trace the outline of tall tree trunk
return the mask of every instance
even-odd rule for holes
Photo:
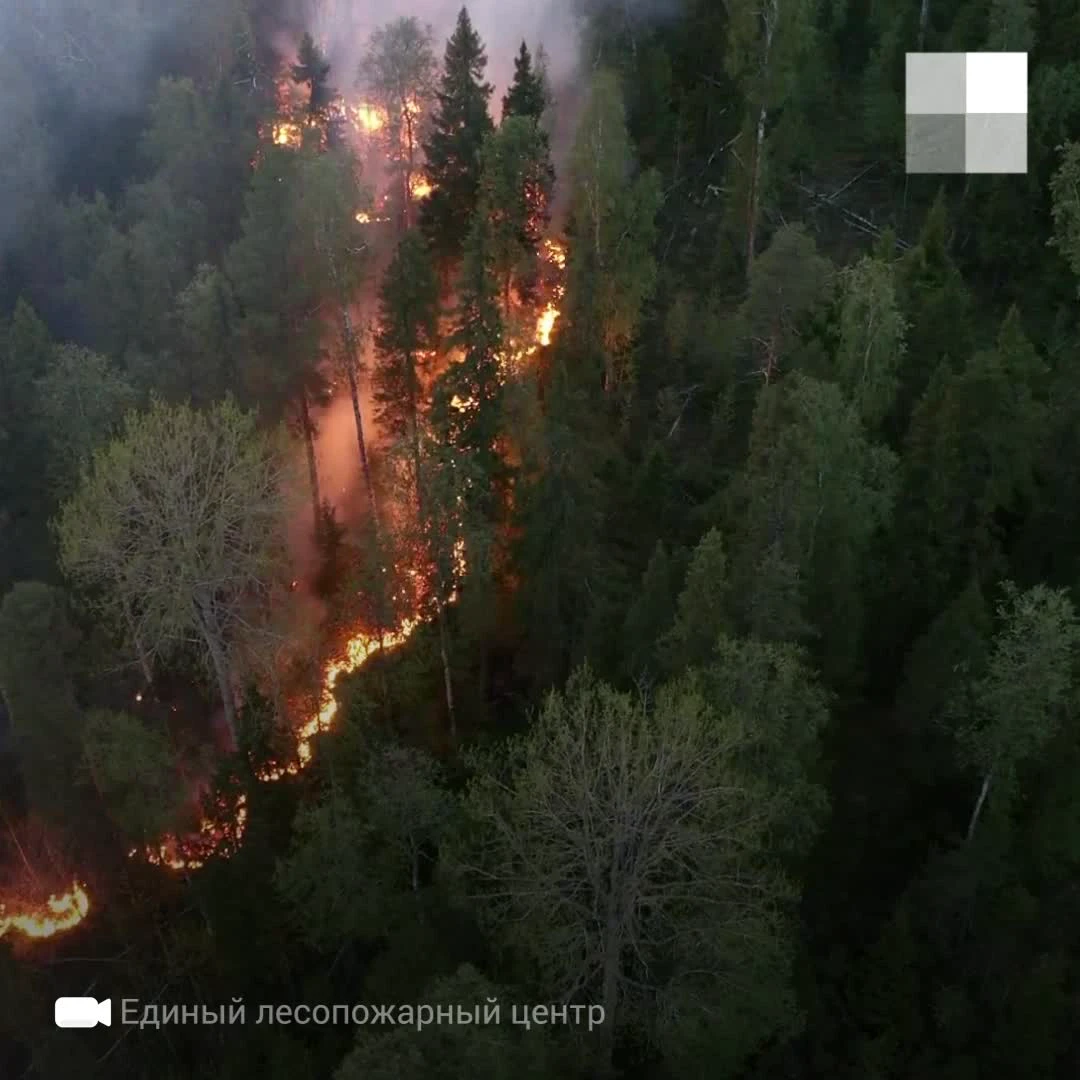
[[[441,662],[443,669],[445,699],[446,699],[451,737],[456,741],[457,737],[456,716],[454,706],[452,680],[448,646],[448,635],[446,627],[445,608],[440,595],[438,602],[438,622]]]
[[[764,151],[765,133],[768,109],[766,97],[770,59],[774,33],[779,16],[779,0],[764,0],[761,16],[764,36],[761,69],[761,91],[762,97],[757,122],[748,199],[747,244],[747,270],[748,276],[755,257],[757,223],[759,212],[761,179]]]
[[[306,389],[301,392],[300,401],[301,422],[305,443],[314,514],[314,530],[316,538],[320,538],[322,530],[322,504],[315,447],[315,433],[313,423],[311,419],[307,393]]]
[[[379,533],[380,527],[376,498],[367,450],[358,386],[357,374],[360,369],[355,330],[347,304],[343,301],[342,308],[343,330],[347,352],[346,363],[347,375],[355,422],[360,460],[376,537]]]
[[[439,559],[436,558],[437,593],[436,603],[441,663],[443,668],[445,696],[448,710],[448,720],[452,737],[456,740],[457,732],[453,698],[453,692],[443,595],[444,587]],[[413,456],[418,520],[423,527],[425,510],[425,501],[421,476],[421,458],[417,401],[417,380],[414,358],[410,355],[408,362],[410,366],[409,377],[412,448]]]
[[[413,119],[409,106],[409,100],[405,99],[402,105],[403,119],[405,127],[406,149],[406,157],[403,188],[402,228],[405,232],[411,227],[413,218],[412,195],[412,186],[415,169],[415,136]]]
[[[751,177],[748,196],[747,224],[746,259],[748,276],[753,264],[756,246],[756,229],[759,210],[760,188],[767,110],[763,104],[760,109],[752,158]]]
[[[220,631],[215,620],[204,605],[200,604],[199,619],[199,626],[210,655],[217,681],[224,711],[225,722],[233,745],[230,749],[235,749],[237,742],[236,707],[229,665]]]
[[[990,770],[984,778],[979,795],[973,810],[970,820],[966,838],[969,843],[972,839],[976,828],[992,782],[993,770]]]
[[[605,941],[601,995],[601,1004],[604,1010],[604,1017],[601,1032],[601,1059],[599,1063],[602,1075],[611,1075],[614,1070],[613,1056],[615,1036],[615,1026],[620,968],[620,937],[616,924],[613,896],[608,899],[607,924],[604,937]]]
[[[928,24],[929,10],[929,0],[921,0],[921,4],[919,21],[917,51],[923,51]]]

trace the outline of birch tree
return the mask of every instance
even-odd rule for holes
[[[728,73],[742,87],[747,111],[747,130],[750,144],[746,183],[745,237],[744,248],[748,273],[754,261],[766,169],[766,139],[769,118],[792,99],[801,54],[808,46],[812,32],[813,7],[805,0],[728,0],[729,37],[726,64]]]
[[[1080,622],[1066,592],[1041,585],[1022,592],[1013,583],[1006,583],[997,614],[1001,621],[984,674],[961,691],[953,702],[947,721],[954,730],[961,762],[978,773],[980,784],[968,824],[967,838],[970,842],[993,791],[1004,801],[1015,795],[1018,769],[1038,756],[1051,741],[1075,706],[1076,664],[1080,647]]]
[[[581,347],[604,355],[605,385],[612,391],[626,374],[625,353],[635,336],[644,304],[655,286],[656,264],[652,249],[661,194],[658,175],[652,170],[634,176],[634,159],[626,122],[625,106],[616,74],[603,69],[594,76],[590,93],[578,130],[571,161],[572,207],[574,234],[568,265],[568,320]]]
[[[84,588],[94,607],[126,637],[144,666],[192,647],[201,652],[217,681],[227,725],[235,738],[237,666],[242,638],[260,629],[260,617],[284,575],[282,560],[287,505],[283,494],[280,452],[271,440],[257,433],[254,417],[227,401],[205,412],[155,402],[146,412],[129,414],[122,435],[96,452],[75,494],[62,506],[56,525],[61,567],[71,580]]]

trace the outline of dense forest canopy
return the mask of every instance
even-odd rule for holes
[[[0,1077],[231,1080],[726,1078],[733,1080],[1052,1080],[1080,1070],[1080,902],[1080,613],[1080,15],[1049,0],[953,0],[855,5],[809,0],[578,0],[379,9],[343,0],[16,0],[0,18],[0,723]],[[1028,51],[1028,172],[1021,176],[904,175],[905,52]],[[71,994],[113,999],[112,1027],[58,1030],[51,1003]]]

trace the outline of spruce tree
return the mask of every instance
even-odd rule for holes
[[[297,63],[290,68],[294,82],[305,84],[309,87],[310,93],[308,113],[310,119],[324,119],[336,92],[328,82],[331,66],[309,32],[305,33],[299,46]]]
[[[437,259],[445,263],[460,257],[479,195],[480,155],[484,139],[494,129],[487,105],[494,87],[483,81],[487,58],[483,45],[470,20],[467,9],[463,7],[459,13],[456,29],[447,44],[437,106],[431,133],[424,145],[428,175],[433,191],[422,207],[421,225]]]
[[[549,104],[548,93],[541,73],[533,68],[532,58],[525,42],[522,41],[519,52],[515,60],[515,72],[513,82],[502,103],[502,119],[506,120],[509,116],[527,116],[539,122]]]

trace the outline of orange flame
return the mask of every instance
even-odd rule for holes
[[[550,346],[552,333],[556,320],[560,317],[560,311],[550,302],[538,318],[536,332],[536,340],[542,346]]]
[[[416,173],[412,175],[410,182],[410,193],[411,197],[417,200],[422,200],[428,197],[433,191],[433,186],[425,175],[421,173]]]
[[[386,113],[380,107],[366,103],[360,103],[347,109],[354,127],[358,132],[368,134],[378,132],[386,125],[387,119]]]
[[[26,906],[22,910],[9,911],[6,906],[0,905],[0,939],[12,929],[28,938],[37,940],[50,938],[79,924],[87,915],[91,903],[84,888],[78,881],[74,881],[70,890],[62,895],[51,895],[44,904]]]

